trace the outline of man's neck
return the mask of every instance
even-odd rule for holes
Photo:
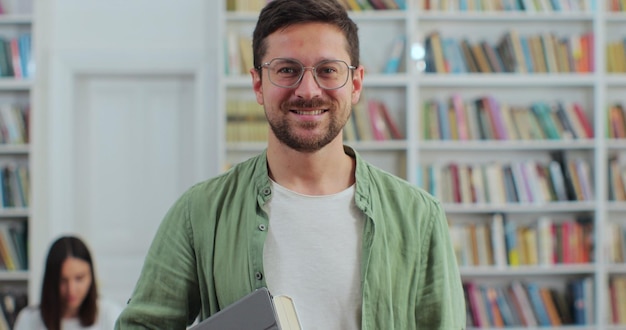
[[[300,152],[290,148],[283,144],[276,141],[270,141],[267,151],[268,167],[271,178],[282,186],[299,193],[309,195],[324,195],[333,194],[345,190],[355,182],[355,160],[345,153],[341,139],[336,139],[323,148],[315,152]]]

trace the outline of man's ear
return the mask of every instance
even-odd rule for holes
[[[253,89],[255,93],[257,102],[261,105],[263,105],[263,100],[262,81],[261,70],[257,70],[253,68],[249,70],[251,75],[252,81]]]

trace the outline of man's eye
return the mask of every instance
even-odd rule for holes
[[[282,73],[294,73],[296,71],[295,68],[291,67],[282,67],[277,70],[277,72]]]

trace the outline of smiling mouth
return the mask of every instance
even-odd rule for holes
[[[292,112],[297,114],[300,115],[320,115],[328,110],[307,110],[309,111],[301,110],[291,110]]]

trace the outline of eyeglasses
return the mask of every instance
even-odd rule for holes
[[[270,82],[276,86],[284,88],[296,88],[300,83],[306,70],[311,70],[315,80],[320,88],[328,90],[338,89],[344,86],[348,80],[350,71],[357,68],[349,65],[344,61],[340,60],[324,60],[311,67],[307,67],[297,60],[281,58],[276,58],[268,62],[261,64],[257,69],[267,68],[269,78]]]

